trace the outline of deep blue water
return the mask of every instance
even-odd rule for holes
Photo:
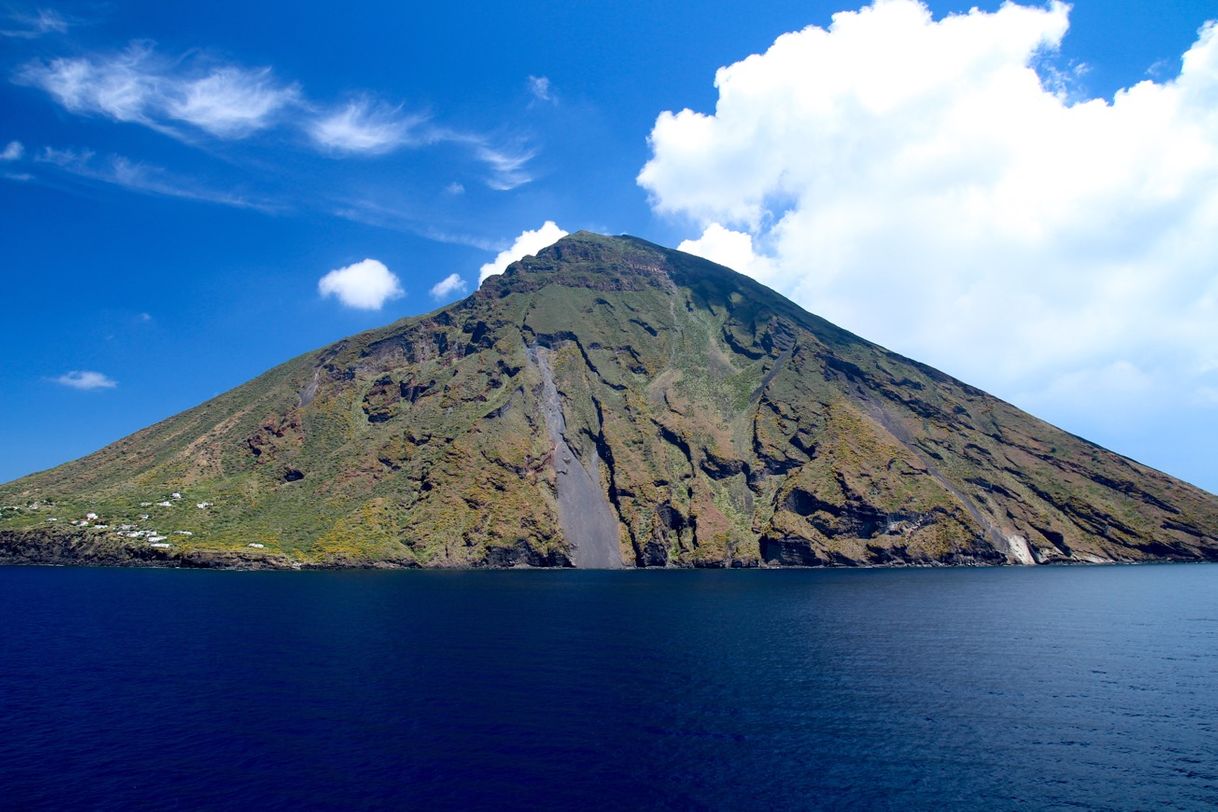
[[[808,807],[1062,809],[1206,808],[1218,805],[1218,565],[1079,568],[833,571],[241,573],[146,570],[0,568],[0,805],[7,808],[384,807],[785,808]]]

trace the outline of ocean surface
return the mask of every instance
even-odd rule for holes
[[[278,573],[0,568],[0,808],[142,809],[371,807],[445,809],[555,808],[1202,809],[1218,807],[1218,565],[819,571],[308,572]]]

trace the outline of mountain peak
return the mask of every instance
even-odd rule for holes
[[[502,274],[483,283],[487,295],[497,297],[512,292],[523,292],[548,283],[597,289],[636,289],[642,286],[668,284],[669,259],[667,250],[635,237],[602,235],[587,231],[580,231],[566,236],[532,256],[527,256],[509,265]]]
[[[434,313],[355,336],[288,362],[236,389],[73,463],[1,487],[0,560],[229,566],[707,566],[1032,563],[1218,559],[1218,498],[1065,433],[943,373],[896,355],[820,319],[755,281],[709,261],[631,237],[577,232],[485,281],[475,295]]]

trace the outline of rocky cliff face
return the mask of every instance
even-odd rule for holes
[[[1052,427],[964,383],[849,334],[727,268],[632,238],[580,233],[514,265],[462,302],[304,355],[237,389],[80,460],[0,487],[0,559],[214,566],[703,566],[1034,563],[1218,559],[1218,498]]]

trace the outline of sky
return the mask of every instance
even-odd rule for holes
[[[453,9],[367,1],[337,14],[329,4],[220,2],[193,6],[155,2],[0,3],[0,342],[0,482],[71,460],[218,394],[289,358],[349,335],[453,302],[513,260],[577,229],[634,235],[700,254],[754,276],[812,311],[888,348],[937,367],[1066,429],[1218,493],[1218,30],[1213,2],[1101,0],[1040,4],[917,2],[464,3]]]

